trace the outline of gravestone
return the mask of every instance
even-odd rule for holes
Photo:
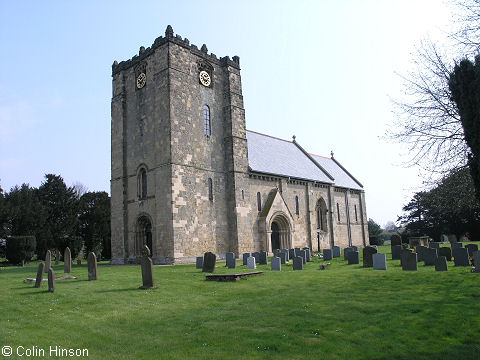
[[[451,243],[451,248],[452,250],[456,248],[461,248],[463,247],[463,243],[459,242],[453,242],[455,243]]]
[[[295,257],[300,256],[300,253],[301,249],[299,248],[294,248],[294,251]]]
[[[243,264],[244,266],[247,265],[247,261],[248,257],[252,256],[251,255],[251,253],[243,253]]]
[[[280,257],[274,257],[272,258],[271,269],[273,271],[281,271],[281,261]]]
[[[281,264],[286,264],[287,259],[286,261],[286,259],[287,253],[282,251],[282,252],[279,253],[279,257],[281,262]]]
[[[48,270],[48,288],[49,292],[55,292],[55,287],[56,289],[55,282],[55,275],[54,270],[50,267]]]
[[[406,271],[417,271],[418,267],[417,253],[410,252],[406,252],[405,251],[403,260],[402,269]]]
[[[424,265],[427,266],[434,266],[435,264],[436,259],[438,256],[438,249],[436,248],[428,248],[423,251]]]
[[[412,253],[413,253],[412,250],[408,249],[402,249],[401,254],[401,263],[402,269],[406,270],[404,268],[406,265],[407,254]]]
[[[97,266],[97,262],[96,255],[92,252],[90,252],[87,257],[88,276],[88,280],[96,280],[98,279]]]
[[[55,265],[59,265],[60,255],[60,253],[58,249],[55,252]]]
[[[472,256],[473,256],[474,265],[473,272],[478,273],[480,273],[480,251],[474,251]]]
[[[259,252],[255,252],[251,254],[253,255],[252,256],[255,258],[256,264],[259,264],[260,262],[260,254]]]
[[[139,288],[142,289],[153,289],[158,288],[154,286],[153,271],[153,264],[149,254],[151,254],[149,249],[148,246],[144,245],[142,252],[141,268],[142,272],[142,281],[143,285]]]
[[[354,245],[350,246],[350,248],[351,248],[355,251],[359,251],[357,246],[352,246]]]
[[[310,248],[306,247],[303,249],[306,253],[306,261],[309,262],[311,261],[311,253]]]
[[[45,273],[49,273],[48,272],[51,267],[51,254],[50,250],[47,250],[45,258],[45,270],[44,268]]]
[[[260,252],[259,263],[259,264],[263,265],[267,265],[268,263],[268,253],[266,252]]]
[[[452,255],[452,249],[449,247],[440,247],[438,251],[438,255],[446,257],[447,262],[448,261],[451,261]]]
[[[203,258],[201,255],[200,257],[196,257],[196,269],[202,269],[203,267]]]
[[[397,260],[401,259],[401,255],[402,247],[401,245],[393,245],[395,246],[391,246],[392,256],[392,260]]]
[[[420,261],[424,261],[426,251],[428,248],[424,246],[420,245],[417,245],[416,247],[417,259],[420,263]]]
[[[66,247],[64,254],[64,273],[71,273],[72,261],[71,256],[71,252],[69,248],[70,247]]]
[[[256,269],[256,261],[255,257],[251,256],[247,258],[247,265],[248,269]]]
[[[401,237],[396,237],[396,236],[392,238],[391,239],[391,246],[401,245],[402,239],[401,241]]]
[[[363,248],[363,267],[372,267],[373,265],[373,254],[377,253],[377,249],[374,248],[370,246],[367,246]]]
[[[332,249],[332,254],[333,258],[336,258],[341,256],[341,248],[338,246],[333,246]]]
[[[468,251],[466,248],[460,247],[462,248],[456,248],[452,249],[452,256],[454,259],[454,265],[457,266],[470,266],[470,264],[468,255]]]
[[[300,252],[300,256],[302,259],[304,264],[306,264],[307,260],[307,255],[305,250],[301,250]]]
[[[348,247],[344,249],[344,260],[348,260],[348,255],[352,250],[353,252],[353,249],[349,247]]]
[[[478,245],[476,244],[468,244],[466,245],[465,246],[466,250],[467,249],[469,257],[472,257],[474,252],[477,251],[478,251]]]
[[[280,249],[273,249],[273,251],[274,257],[278,257],[280,255],[278,255],[280,251]]]
[[[293,258],[293,270],[303,270],[303,259],[300,257],[298,256]]]
[[[332,258],[332,250],[330,249],[324,249],[323,252],[323,259],[326,260],[331,260]]]
[[[373,253],[372,255],[373,269],[376,270],[387,270],[386,255],[387,254],[379,253]]]
[[[288,262],[290,258],[289,255],[289,250],[287,249],[282,249],[281,252],[283,252],[285,255],[285,261],[287,261]]]
[[[440,247],[440,243],[438,242],[430,242],[429,245],[430,249],[431,248],[439,249]]]
[[[236,261],[235,254],[232,252],[228,252],[230,253],[226,253],[226,267],[230,269],[235,269],[236,267]]]
[[[36,279],[35,285],[34,287],[38,288],[41,286],[43,279],[44,267],[44,263],[40,263],[38,267]]]
[[[448,269],[447,260],[445,256],[438,256],[435,261],[435,270],[438,271],[448,271]]]
[[[359,264],[359,253],[360,252],[352,250],[354,251],[349,252],[348,257],[348,265],[357,264]]]
[[[293,249],[289,249],[289,259],[293,259],[295,256],[295,250]]]
[[[205,252],[204,255],[202,268],[202,272],[208,272],[213,273],[215,269],[216,257],[216,255],[211,252]]]

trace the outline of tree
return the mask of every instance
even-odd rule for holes
[[[465,140],[470,149],[468,156],[468,164],[473,181],[475,185],[477,199],[480,200],[480,57],[476,56],[474,63],[467,59],[462,60],[459,64],[455,66],[454,70],[451,74],[449,82],[449,87],[451,91],[453,101],[455,101],[459,111],[461,123],[463,127],[464,131]]]
[[[373,219],[369,219],[368,222],[369,240],[370,244],[375,245],[381,245],[383,242],[382,234],[383,232],[380,225],[376,223]]]
[[[101,253],[103,258],[111,258],[110,233],[110,198],[106,192],[87,192],[80,198],[79,207],[79,233],[84,240],[85,243],[86,253],[92,251],[98,255]]]
[[[43,257],[47,249],[60,248],[64,242],[63,238],[75,235],[77,227],[77,214],[78,202],[74,188],[66,186],[61,176],[50,174],[45,174],[45,180],[38,189],[38,197],[45,210],[45,220],[37,234],[37,255]]]

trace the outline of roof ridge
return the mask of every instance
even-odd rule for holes
[[[276,137],[269,135],[254,131],[246,129],[246,131],[252,133],[264,136],[278,140],[283,141],[288,143],[292,143],[292,141],[290,141]]]
[[[331,161],[331,158],[324,156],[312,153],[308,153],[312,156],[315,156],[327,159],[330,159]]]

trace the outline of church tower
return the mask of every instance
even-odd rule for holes
[[[238,56],[218,58],[203,45],[200,49],[178,35],[174,35],[172,27],[168,25],[164,37],[158,37],[150,48],[141,47],[138,55],[127,61],[115,62],[112,67],[113,89],[111,108],[111,191],[112,263],[136,262],[140,255],[141,248],[145,243],[151,250],[154,263],[165,264],[188,262],[207,251],[222,254],[232,251],[238,254],[245,239],[241,229],[246,229],[245,218],[237,211],[248,177],[248,155],[239,60]]]

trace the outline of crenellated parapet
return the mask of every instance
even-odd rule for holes
[[[207,46],[204,43],[200,49],[195,45],[190,43],[188,39],[176,34],[175,36],[172,28],[169,24],[165,32],[165,37],[161,36],[155,39],[154,43],[148,48],[141,46],[137,55],[130,59],[119,63],[115,60],[112,66],[112,76],[131,67],[136,65],[149,56],[159,47],[169,42],[176,44],[189,50],[196,55],[201,57],[210,62],[224,67],[229,66],[240,70],[240,60],[238,56],[234,56],[231,58],[227,56],[219,58],[213,53],[209,54]]]

